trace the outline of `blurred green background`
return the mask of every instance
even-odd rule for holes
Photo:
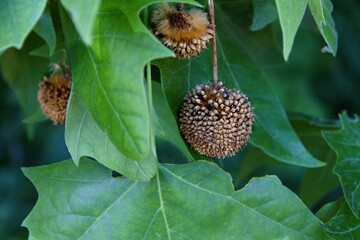
[[[360,11],[360,0],[348,0],[346,1],[333,1],[334,7],[333,16],[339,36],[339,45],[337,57],[333,58],[330,54],[322,54],[321,50],[325,45],[310,15],[307,13],[296,37],[294,46],[288,62],[286,64],[277,60],[272,63],[267,60],[263,67],[290,116],[294,113],[300,113],[324,119],[337,119],[339,113],[345,110],[351,116],[356,113],[360,115]],[[1,111],[0,122],[0,239],[26,239],[28,234],[25,228],[20,227],[22,221],[31,210],[35,203],[37,198],[36,190],[28,180],[22,174],[20,168],[41,165],[63,160],[70,157],[64,142],[64,127],[52,125],[49,120],[36,125],[35,133],[32,139],[28,138],[25,125],[22,121],[24,117],[17,102],[14,92],[8,87],[0,76]],[[265,162],[261,167],[251,173],[252,176],[271,174],[278,174],[285,185],[286,185],[298,194],[300,181],[303,176],[303,170],[292,166],[282,166],[281,170],[272,167],[271,162]],[[158,152],[160,160],[169,159],[178,159],[180,155],[175,148],[169,148],[168,143],[158,140]],[[236,187],[240,187],[245,183],[236,178],[239,172],[237,160],[241,154],[227,162],[224,167],[233,174]],[[281,34],[277,20],[270,28],[275,32],[278,49],[273,49],[281,56]],[[257,150],[249,146],[247,152],[256,151],[250,156],[255,156]],[[220,160],[219,165],[225,165]],[[333,200],[334,196],[329,198]],[[335,195],[339,194],[338,190]]]

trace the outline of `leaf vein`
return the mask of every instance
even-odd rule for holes
[[[265,218],[274,223],[290,230],[298,234],[302,233],[305,237],[309,239],[314,239],[309,236],[308,236],[301,232],[287,226],[283,225],[280,223],[259,212],[236,199],[235,199],[231,196],[227,195],[223,195],[223,194],[211,191],[207,189],[203,188],[188,181],[178,176],[167,168],[163,166],[160,166],[160,168],[164,169],[164,170],[177,179],[178,179],[186,184],[187,184],[193,187],[202,191],[222,197],[223,197],[238,204],[247,209],[253,212],[258,215],[260,215]]]
[[[96,75],[95,79],[96,79],[99,85],[100,89],[104,96],[106,101],[115,114],[115,116],[121,125],[125,127],[122,128],[124,133],[127,135],[126,137],[133,146],[137,146],[138,147],[136,143],[132,140],[133,138],[127,129],[131,129],[126,127],[119,114],[116,110],[113,104],[108,97],[102,84],[101,83],[99,74],[97,70],[95,61],[94,61],[93,57],[90,52],[90,50],[86,47],[87,52],[88,50],[89,58],[90,60],[93,65]],[[92,96],[92,103],[94,104],[93,100],[95,99]],[[94,88],[93,86],[92,89]]]
[[[89,226],[84,233],[77,239],[82,239],[85,235],[96,223],[100,219],[112,208],[115,204],[127,194],[128,194],[131,190],[137,183],[138,182],[134,182],[124,193],[120,196],[106,209],[105,210],[100,216],[96,218],[94,222],[90,225]]]
[[[168,239],[171,240],[171,237],[169,225],[167,219],[167,217],[165,211],[163,198],[162,193],[160,182],[159,175],[159,170],[156,175],[158,190],[159,199],[160,203],[160,209],[161,209],[164,220],[165,225],[167,233]]]
[[[159,207],[152,218],[148,227],[144,235],[143,240],[145,240],[147,236],[150,231],[152,225],[157,215],[161,210],[161,207]]]

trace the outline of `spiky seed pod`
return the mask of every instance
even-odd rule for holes
[[[201,154],[211,157],[218,158],[224,158],[234,155],[240,149],[244,147],[250,138],[254,117],[253,109],[245,95],[234,89],[228,89],[222,86],[221,82],[217,83],[210,83],[196,86],[185,98],[179,113],[180,131],[191,146]]]
[[[152,13],[151,21],[154,26],[154,32],[155,34],[163,44],[174,51],[178,58],[189,58],[198,55],[204,48],[205,50],[207,44],[213,37],[214,32],[207,18],[207,13],[195,8],[184,10],[177,9],[173,6],[166,3],[158,4],[158,8]]]
[[[50,80],[44,76],[43,80],[39,84],[39,88],[37,96],[39,102],[43,112],[48,118],[52,120],[54,124],[59,124],[63,125],[65,123],[66,111],[68,101],[70,93],[71,87],[71,81],[65,77],[61,75],[54,75]]]

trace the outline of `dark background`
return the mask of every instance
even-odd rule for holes
[[[290,112],[298,112],[317,117],[331,119],[337,119],[339,113],[345,110],[351,116],[356,113],[360,115],[360,11],[360,2],[356,0],[339,1],[333,0],[334,8],[333,16],[339,36],[339,45],[337,57],[333,58],[330,54],[323,54],[319,51],[325,44],[316,27],[309,13],[307,13],[297,35],[288,63],[266,66],[265,70],[275,89],[278,93],[286,109]],[[49,121],[42,122],[37,124],[35,134],[32,140],[28,138],[25,125],[22,121],[24,117],[17,102],[14,92],[7,86],[0,76],[0,93],[1,97],[0,106],[1,113],[0,118],[0,239],[26,239],[28,234],[25,228],[20,227],[21,223],[29,213],[36,202],[37,196],[36,190],[32,185],[23,175],[20,168],[47,164],[70,158],[64,140],[64,126],[55,126]],[[169,151],[167,144],[159,141],[159,159],[175,156],[174,149]],[[286,174],[282,179],[283,183],[293,189],[292,185],[297,185],[300,179],[287,178]],[[279,36],[278,20],[273,25],[275,33]],[[278,40],[279,50],[281,49],[281,34]]]

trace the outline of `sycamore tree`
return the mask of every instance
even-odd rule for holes
[[[262,61],[276,46],[269,25],[280,25],[282,37],[282,50],[284,61],[288,60],[299,27],[306,12],[312,17],[323,40],[322,54],[337,54],[338,36],[332,16],[333,7],[330,0],[228,0],[206,1],[184,0],[169,4],[157,5],[164,1],[142,0],[132,1],[110,0],[71,1],[67,0],[0,1],[0,19],[3,32],[0,37],[0,64],[2,77],[14,91],[23,111],[28,134],[34,134],[36,124],[50,117],[54,123],[53,128],[66,127],[64,137],[71,159],[47,165],[22,169],[23,173],[34,185],[38,193],[38,201],[23,223],[29,232],[30,239],[360,239],[360,124],[357,116],[351,118],[345,113],[339,115],[340,121],[319,121],[304,117],[290,119],[264,71]],[[204,86],[212,81],[221,81],[225,89],[219,104],[227,99],[227,88],[239,93],[251,103],[244,111],[250,111],[247,127],[237,138],[229,138],[231,143],[243,138],[242,133],[249,135],[233,154],[216,155],[216,151],[228,151],[228,145],[221,140],[212,142],[212,138],[202,139],[202,135],[217,136],[207,119],[203,132],[197,124],[187,139],[179,112],[186,96],[193,91],[198,99],[196,86]],[[171,20],[167,11],[174,11],[174,15],[190,16],[181,23],[192,28],[199,23],[188,20],[204,15],[206,28],[199,39],[182,42],[183,33],[169,29],[162,33],[155,25],[160,21]],[[296,166],[304,168],[301,189],[298,194],[283,185],[277,175],[268,175],[266,169],[261,177],[251,175],[254,169],[268,166],[270,161],[271,165]],[[343,195],[334,202],[323,203],[317,212],[312,211],[322,198],[340,185]],[[227,105],[217,107],[211,98],[204,106],[204,115],[214,105],[222,114]],[[207,144],[209,140],[214,154],[199,150],[195,144]],[[172,38],[165,34],[169,31],[179,37]],[[227,127],[218,121],[216,126],[222,129]],[[156,19],[157,14],[164,14],[164,19]],[[235,107],[231,117],[237,116]],[[194,136],[195,146],[190,140]]]

